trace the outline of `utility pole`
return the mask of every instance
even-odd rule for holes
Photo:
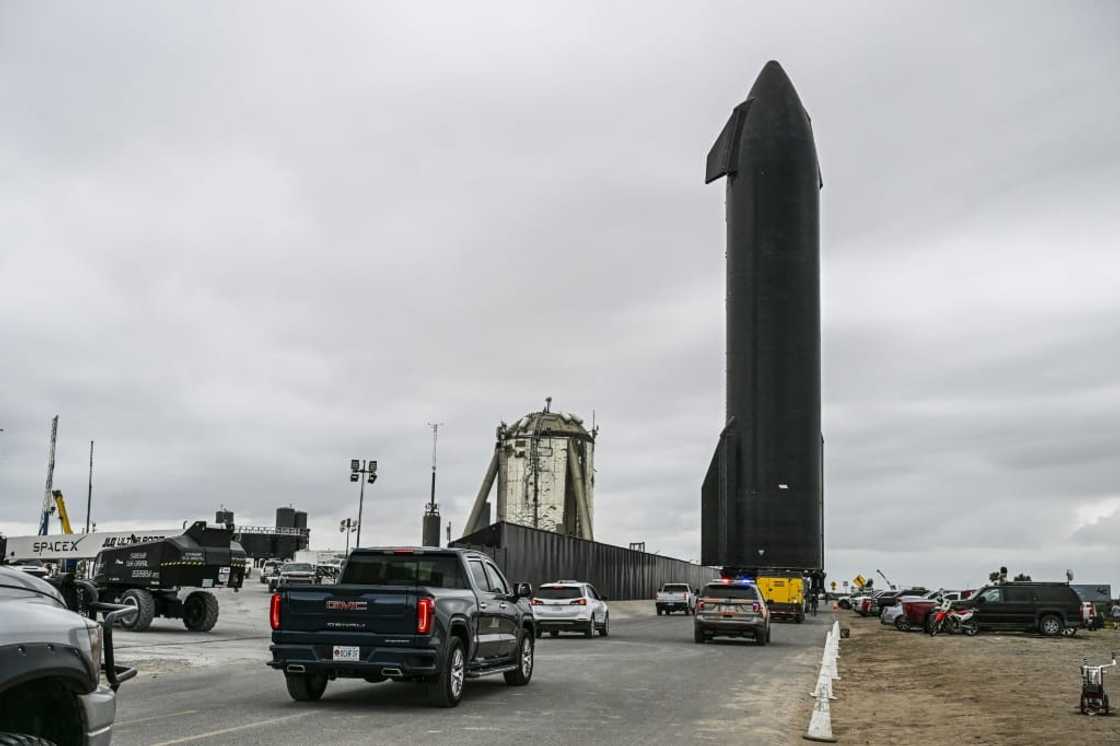
[[[55,465],[55,455],[59,415],[55,415],[52,420],[50,445],[48,467],[38,535],[43,536],[49,534],[49,517],[52,511],[52,501],[53,473]]]
[[[443,423],[427,423],[433,433],[431,486],[429,503],[427,504],[422,522],[422,546],[440,546],[440,516],[435,492],[436,486],[437,458],[438,432]]]
[[[92,489],[93,450],[95,441],[91,440],[90,443],[89,468],[89,476],[87,496],[87,508],[85,534],[90,532]]]
[[[427,423],[432,430],[433,434],[432,459],[432,467],[431,482],[430,501],[427,507],[429,513],[436,511],[435,489],[436,485],[437,458],[438,431],[443,423]]]

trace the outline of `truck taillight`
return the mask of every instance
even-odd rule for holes
[[[702,600],[697,600],[696,602],[696,606],[698,610],[703,610],[705,607],[705,602]]]
[[[569,605],[577,605],[586,606],[587,602],[585,598],[579,598],[571,601]]]
[[[539,599],[535,598],[531,600],[531,605],[536,606],[540,606],[544,605],[543,601]]]
[[[756,603],[752,603],[752,611],[756,613],[760,612],[760,607],[759,603],[755,602]]]
[[[425,635],[431,633],[433,625],[434,615],[434,602],[432,598],[428,597],[423,597],[418,600],[417,609],[417,634]]]
[[[278,593],[274,593],[271,598],[269,616],[271,628],[277,631],[280,627],[281,619],[281,595]]]

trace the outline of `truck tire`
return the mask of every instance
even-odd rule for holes
[[[521,636],[516,662],[517,667],[514,671],[506,672],[504,678],[507,684],[513,686],[525,686],[531,681],[534,665],[534,636],[526,629]]]
[[[465,681],[466,663],[462,642],[457,636],[448,637],[448,649],[442,670],[428,685],[428,695],[432,706],[450,708],[457,706],[461,700]]]
[[[756,635],[755,640],[756,645],[763,646],[767,645],[769,641],[769,630],[767,629],[761,633]]]
[[[215,625],[219,615],[219,604],[217,598],[211,593],[207,591],[194,591],[188,595],[183,604],[182,619],[185,627],[191,631],[209,632]]]
[[[1059,616],[1052,614],[1048,614],[1041,617],[1039,621],[1038,628],[1042,635],[1047,636],[1056,636],[1061,634],[1065,626],[1063,621]]]
[[[0,733],[0,746],[56,746],[54,742],[37,736],[11,733]]]
[[[593,615],[592,615],[588,622],[586,629],[584,631],[584,637],[589,639],[593,637],[594,632],[596,625]]]
[[[705,634],[702,629],[698,627],[694,627],[694,642],[698,644],[702,644],[706,643],[707,639]]]
[[[285,673],[285,679],[288,692],[292,699],[298,701],[316,701],[320,700],[328,683],[327,676],[323,674],[299,674]]]
[[[135,588],[127,591],[120,597],[121,604],[138,608],[136,614],[124,616],[119,623],[125,629],[138,632],[148,630],[155,616],[155,600],[151,593],[144,589]]]
[[[604,617],[604,621],[602,625],[599,629],[599,635],[606,638],[609,634],[609,611]]]

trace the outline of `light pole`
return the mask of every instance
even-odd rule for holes
[[[345,552],[348,557],[349,554],[350,538],[350,534],[355,531],[357,524],[355,520],[351,518],[346,518],[340,522],[340,532],[344,532],[346,535],[346,548]]]
[[[360,482],[360,490],[359,509],[355,547],[360,547],[361,532],[364,500],[364,486],[367,482],[373,485],[377,478],[377,460],[364,461],[357,459],[353,459],[349,462],[351,467],[350,482]]]

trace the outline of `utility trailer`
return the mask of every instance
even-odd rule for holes
[[[237,590],[243,585],[248,558],[239,544],[233,541],[233,531],[225,527],[215,527],[199,520],[181,535],[150,542],[132,544],[100,551],[97,556],[93,579],[100,600],[135,607],[137,612],[124,617],[120,624],[128,630],[143,631],[149,627],[154,617],[181,618],[186,628],[192,631],[209,631],[215,626],[219,612],[218,599],[207,589],[227,587]],[[180,589],[198,588],[180,599]]]

